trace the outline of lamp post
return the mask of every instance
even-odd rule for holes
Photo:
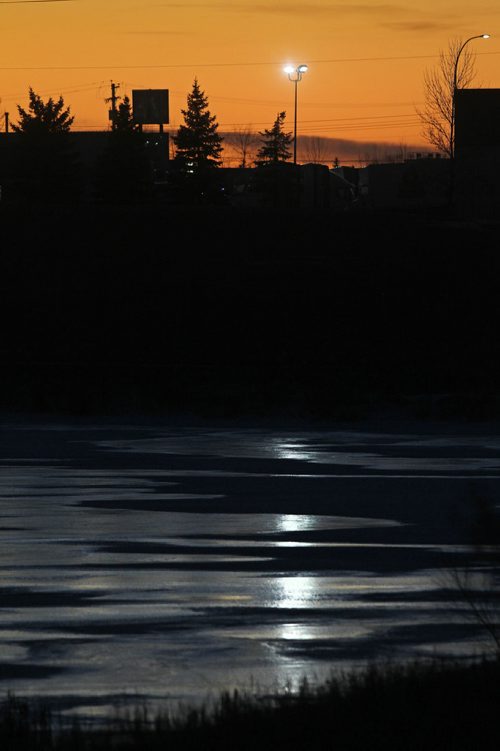
[[[294,83],[295,92],[294,93],[294,154],[293,161],[295,165],[297,162],[297,117],[298,83],[302,78],[303,74],[308,71],[308,65],[302,64],[296,67],[289,65],[285,66],[284,70],[288,75],[289,80]]]
[[[458,69],[460,57],[467,44],[473,40],[478,39],[487,39],[491,36],[488,34],[482,34],[473,36],[464,41],[458,51],[455,59],[453,81],[453,96],[452,109],[451,132],[450,147],[451,145],[451,156],[454,160],[455,152],[455,122],[456,94],[458,86]]]

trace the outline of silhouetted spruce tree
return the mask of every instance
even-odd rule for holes
[[[125,96],[123,100],[119,105],[114,116],[114,131],[120,134],[128,133],[129,134],[138,132],[138,127],[134,121],[130,100],[128,96]]]
[[[66,201],[76,197],[79,187],[80,172],[75,150],[70,140],[70,129],[74,119],[70,112],[70,108],[66,107],[62,95],[56,101],[51,97],[45,102],[30,87],[29,92],[29,106],[27,110],[18,105],[19,119],[17,124],[12,124],[12,130],[17,134],[16,145],[17,149],[16,158],[18,174],[23,183],[23,197],[43,201]]]
[[[258,134],[261,136],[262,144],[257,153],[256,165],[260,167],[281,164],[286,162],[290,159],[291,155],[289,147],[293,140],[292,133],[284,131],[284,123],[287,113],[283,111],[278,114],[271,129],[266,129]]]
[[[109,202],[126,203],[140,201],[150,196],[152,191],[153,178],[151,165],[147,155],[145,139],[134,120],[129,96],[125,96],[117,108],[114,120],[114,129],[109,132],[107,146],[97,166],[96,183],[97,198]]]
[[[215,115],[211,115],[208,109],[208,99],[200,88],[196,77],[191,92],[187,97],[187,109],[181,110],[185,124],[180,126],[174,138],[177,152],[177,158],[184,160],[189,169],[196,173],[208,168],[221,166],[222,138],[218,132],[218,125]]]
[[[40,96],[39,97],[30,86],[29,93],[29,107],[27,111],[18,104],[19,121],[17,125],[12,124],[12,130],[17,133],[33,136],[52,134],[64,134],[69,132],[75,118],[70,115],[70,107],[64,108],[64,101],[61,95],[56,102],[50,97],[45,104]]]
[[[262,144],[257,153],[255,163],[257,167],[254,183],[256,191],[261,194],[264,205],[276,208],[285,208],[296,204],[299,189],[298,174],[293,164],[289,161],[291,154],[289,147],[292,141],[292,134],[284,130],[285,112],[279,112],[272,127],[259,133]]]

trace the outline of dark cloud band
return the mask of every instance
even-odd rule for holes
[[[0,4],[12,4],[45,3],[68,2],[75,2],[75,0],[0,0]]]
[[[193,3],[160,3],[164,7],[180,9],[229,10],[260,14],[264,13],[281,14],[299,14],[303,15],[320,14],[347,14],[351,15],[362,14],[392,13],[404,10],[402,6],[384,3],[372,4],[362,3],[354,4],[340,3],[342,4],[300,3],[289,3],[279,7],[274,3],[231,3],[227,2]]]

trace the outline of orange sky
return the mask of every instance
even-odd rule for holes
[[[257,130],[270,126],[279,110],[286,110],[290,130],[293,125],[293,86],[281,69],[286,62],[306,63],[311,67],[299,86],[299,133],[350,140],[424,145],[414,107],[422,102],[422,77],[425,68],[435,64],[437,55],[453,38],[466,38],[486,31],[494,36],[487,41],[475,40],[477,85],[500,88],[500,6],[492,1],[448,0],[331,2],[327,0],[284,0],[167,2],[162,0],[9,0],[0,0],[0,114],[7,109],[15,122],[18,103],[26,106],[29,85],[44,97],[62,94],[76,117],[76,128],[106,128],[110,80],[121,84],[120,93],[131,93],[132,88],[169,88],[172,127],[182,122],[181,111],[195,75],[209,98],[211,113],[216,114],[222,131],[249,124]]]

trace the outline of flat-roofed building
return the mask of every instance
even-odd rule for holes
[[[459,89],[456,93],[455,107],[456,117],[455,140],[455,204],[460,215],[492,218],[500,218],[500,89]]]

